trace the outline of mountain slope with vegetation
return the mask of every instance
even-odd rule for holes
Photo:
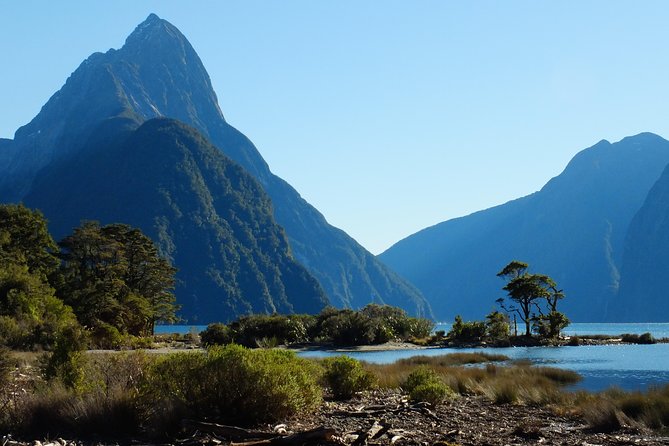
[[[161,253],[178,267],[176,289],[182,317],[189,321],[202,323],[232,319],[239,315],[254,313],[271,313],[318,312],[328,302],[319,284],[291,255],[284,231],[273,219],[271,202],[257,181],[194,130],[175,120],[153,118],[135,130],[118,136],[102,150],[86,150],[71,163],[62,162],[45,171],[36,181],[25,201],[30,206],[41,209],[48,216],[53,233],[58,237],[65,235],[83,219],[99,220],[103,223],[123,222],[140,228],[156,242]]]

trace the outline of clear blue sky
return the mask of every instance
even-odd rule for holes
[[[17,1],[0,2],[0,137],[12,137],[15,129],[29,121],[89,53],[120,47],[128,34],[152,12],[173,23],[186,35],[207,67],[226,119],[252,139],[275,173],[287,180],[334,225],[342,228],[375,254],[421,228],[532,193],[561,171],[574,154],[604,138],[613,141],[647,130],[669,137],[669,2],[659,1],[391,1],[293,1]]]

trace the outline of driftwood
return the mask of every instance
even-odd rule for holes
[[[274,438],[261,440],[235,443],[234,442],[229,446],[258,446],[262,445],[277,446],[281,446],[300,445],[306,443],[322,441],[331,441],[336,432],[333,428],[320,427],[310,430],[289,435],[281,436],[275,436]]]
[[[352,444],[352,446],[365,446],[370,439],[374,439],[380,437],[386,433],[390,429],[391,425],[383,422],[379,423],[376,419],[371,427],[365,431],[359,434],[356,440]]]
[[[183,420],[181,425],[185,428],[215,435],[231,440],[272,439],[282,434],[271,432],[254,431],[234,426],[230,426],[213,423],[196,421],[194,420]]]
[[[333,412],[333,416],[366,418],[377,418],[384,415],[391,414],[398,414],[404,412],[413,412],[421,414],[436,421],[442,421],[434,412],[429,409],[427,404],[423,403],[419,403],[412,405],[402,405],[394,407],[378,408],[380,406],[364,407],[359,410],[353,411],[346,411],[342,410]]]

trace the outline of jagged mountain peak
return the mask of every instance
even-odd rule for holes
[[[48,167],[92,156],[91,151],[105,151],[91,141],[113,138],[107,130],[100,136],[102,123],[118,124],[123,131],[132,130],[146,121],[158,117],[172,118],[191,126],[259,181],[272,200],[276,220],[285,228],[295,258],[307,266],[336,305],[358,308],[370,302],[370,296],[378,296],[379,301],[404,307],[414,314],[431,315],[430,307],[418,290],[378,261],[375,257],[342,231],[329,225],[320,213],[305,201],[289,184],[272,174],[263,158],[249,139],[225,121],[205,67],[185,36],[170,23],[152,14],[134,30],[120,49],[94,54],[81,64],[59,91],[55,93],[34,119],[17,133],[14,142],[5,144],[11,146],[10,161],[0,164],[0,202],[15,202],[23,200],[29,193],[39,172]]]

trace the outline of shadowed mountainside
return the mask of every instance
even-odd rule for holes
[[[573,321],[600,321],[607,317],[608,305],[618,290],[625,238],[631,220],[643,202],[649,190],[669,161],[669,142],[656,135],[644,133],[613,144],[603,141],[577,154],[561,174],[548,182],[539,192],[468,216],[447,221],[421,231],[399,242],[381,255],[381,259],[418,286],[430,302],[438,319],[451,319],[456,313],[470,319],[480,319],[495,307],[495,300],[506,293],[501,289],[505,282],[495,276],[511,259],[527,261],[533,271],[549,274],[567,294],[561,308]]]

